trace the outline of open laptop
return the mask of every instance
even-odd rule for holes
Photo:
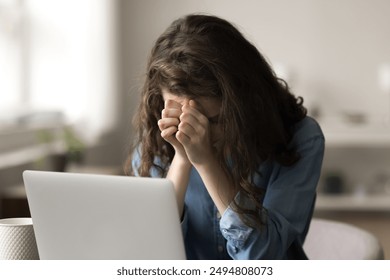
[[[172,183],[166,179],[147,178],[105,175],[66,173],[24,170],[23,176],[37,243],[40,259],[80,260],[85,259],[135,259],[139,260],[152,259],[185,259],[185,253],[176,201]]]

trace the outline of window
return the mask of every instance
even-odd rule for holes
[[[65,0],[55,1],[33,0],[0,0],[0,130],[17,123],[21,116],[32,114],[44,116],[53,116],[58,114],[47,114],[47,112],[58,112],[64,115],[66,122],[82,128],[86,139],[92,141],[112,127],[115,120],[115,110],[117,90],[115,79],[116,75],[115,54],[116,43],[115,36],[115,1],[105,0],[96,1],[92,0]]]
[[[6,115],[5,112],[16,106],[20,102],[21,94],[21,88],[20,83],[22,73],[21,66],[22,47],[21,24],[21,11],[20,6],[17,1],[7,0],[0,0],[0,98],[0,112],[4,114],[3,119]]]

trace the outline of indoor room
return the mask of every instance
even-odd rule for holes
[[[45,1],[41,0],[0,0],[0,218],[26,217],[30,215],[22,176],[23,170],[40,170],[81,173],[92,173],[125,176],[125,163],[135,136],[132,120],[138,106],[150,51],[157,38],[172,21],[186,14],[201,13],[219,16],[233,23],[264,55],[278,77],[286,81],[295,95],[303,97],[309,115],[317,120],[325,136],[325,152],[313,218],[351,225],[369,233],[378,240],[386,259],[390,259],[390,50],[390,2],[385,0],[343,0],[339,1],[305,0],[244,0],[240,1],[228,0],[203,1],[193,0],[98,0]],[[335,232],[326,233],[343,243],[350,238],[348,230],[336,227]],[[324,233],[320,227],[318,234]]]

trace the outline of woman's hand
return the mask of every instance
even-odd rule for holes
[[[176,137],[178,131],[178,127],[180,122],[179,118],[182,113],[182,105],[174,100],[167,99],[165,102],[165,107],[162,111],[162,118],[158,121],[158,125],[161,131],[161,136],[172,145],[175,151],[175,155],[172,161],[166,178],[171,180],[174,185],[179,213],[179,216],[182,216],[184,205],[184,200],[190,176],[191,164],[187,156],[183,146]]]
[[[175,156],[168,171],[167,178],[171,180],[174,184],[177,198],[179,213],[181,216],[184,206],[184,199],[190,175],[190,168],[192,164],[196,168],[204,183],[219,212],[223,213],[231,202],[233,198],[229,192],[223,191],[227,189],[232,189],[231,183],[216,159],[214,155],[215,151],[212,144],[210,124],[208,119],[203,112],[203,108],[199,104],[192,100],[185,100],[184,105],[172,100],[166,100],[164,109],[162,112],[162,118],[158,123],[162,137],[174,147],[175,151]]]
[[[164,109],[162,111],[162,118],[158,122],[159,130],[160,128],[162,138],[172,145],[175,151],[175,157],[177,157],[183,161],[188,162],[187,156],[183,146],[176,137],[178,131],[178,127],[180,122],[180,116],[182,113],[182,105],[174,100],[166,100]]]
[[[182,112],[180,116],[180,121],[176,135],[177,140],[181,143],[185,150],[187,156],[190,162],[194,165],[200,165],[207,162],[213,154],[213,148],[211,142],[209,125],[209,121],[205,115],[201,113],[201,109],[197,103],[193,100],[191,100],[182,106]]]
[[[234,189],[234,187],[225,172],[221,167],[215,155],[215,149],[212,143],[210,124],[208,119],[202,112],[202,108],[195,101],[191,100],[188,103],[184,104],[180,118],[180,122],[176,136],[178,140],[183,146],[186,152],[188,158],[191,163],[197,170],[204,183],[209,194],[218,209],[219,213],[224,213],[234,196],[233,192],[228,192],[225,190]]]

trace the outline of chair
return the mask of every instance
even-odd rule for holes
[[[384,254],[383,249],[379,241],[372,233],[352,225],[346,223],[323,219],[313,218],[305,241],[303,247],[309,259],[318,260],[379,260],[384,259]]]

